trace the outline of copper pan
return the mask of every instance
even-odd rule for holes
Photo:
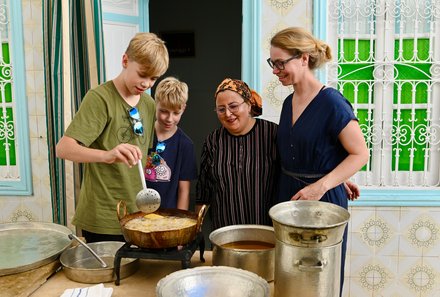
[[[123,235],[126,241],[141,248],[148,248],[155,249],[175,247],[184,245],[194,240],[198,232],[200,232],[204,217],[207,211],[207,206],[203,205],[198,214],[194,212],[177,209],[158,209],[153,213],[156,214],[167,217],[175,216],[179,217],[190,218],[196,220],[198,224],[188,227],[179,229],[159,231],[149,232],[144,232],[136,230],[132,230],[125,228],[126,224],[133,219],[142,217],[146,215],[145,213],[141,211],[127,215],[126,202],[121,200],[117,205],[117,214]],[[121,211],[123,212],[121,216]]]

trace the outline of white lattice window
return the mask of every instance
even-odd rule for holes
[[[352,102],[370,151],[370,161],[354,178],[359,185],[375,188],[389,188],[394,187],[414,189],[437,189],[440,183],[439,167],[440,133],[440,1],[336,0],[331,0],[328,4],[328,30],[329,42],[338,60],[328,66],[328,83],[338,89]]]

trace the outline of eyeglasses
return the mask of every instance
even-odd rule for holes
[[[240,107],[246,101],[244,101],[240,103],[236,103],[234,102],[226,106],[220,106],[214,109],[215,112],[217,112],[217,114],[225,114],[226,112],[226,110],[228,110],[232,113],[234,113],[234,114],[238,112]]]
[[[140,116],[139,112],[136,107],[132,107],[132,108],[128,110],[129,116],[131,120],[133,128],[133,132],[137,135],[142,136],[144,131],[142,122]]]
[[[290,61],[299,57],[299,55],[295,55],[297,56],[292,56],[292,57],[285,60],[280,60],[272,61],[269,57],[267,60],[268,63],[271,68],[273,69],[275,68],[279,70],[283,70],[285,69],[285,65]]]
[[[156,151],[157,153],[161,153],[164,152],[164,151],[166,147],[166,143],[165,142],[161,142],[161,141],[157,143],[156,147]]]

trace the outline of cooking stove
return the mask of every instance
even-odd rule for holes
[[[204,256],[205,244],[204,236],[202,232],[199,232],[194,240],[185,245],[179,250],[175,247],[163,249],[156,249],[140,248],[127,242],[116,252],[114,262],[114,271],[116,275],[115,285],[120,285],[120,264],[122,258],[137,258],[148,259],[171,260],[181,260],[182,269],[190,268],[191,259],[197,248],[199,246],[200,260],[201,262],[205,262]]]

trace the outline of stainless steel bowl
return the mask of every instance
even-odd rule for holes
[[[182,270],[170,274],[159,281],[156,288],[157,297],[216,297],[220,296],[225,297],[266,297],[270,296],[269,284],[262,278],[251,272],[236,268],[224,266],[204,266],[200,267]]]
[[[268,281],[274,280],[275,243],[276,241],[273,227],[258,225],[234,225],[228,226],[214,230],[209,236],[212,246],[212,259],[213,265],[222,266],[229,266],[247,270],[257,274],[261,277]],[[240,242],[251,242],[248,247],[241,247],[230,243],[238,243]],[[259,244],[267,246],[258,250]],[[255,242],[255,246],[252,246],[252,242]]]
[[[97,283],[114,281],[116,278],[113,272],[114,268],[114,260],[116,253],[124,244],[124,242],[107,241],[109,242],[99,242],[87,244],[88,246],[100,256],[109,267],[103,268],[97,260],[88,250],[81,245],[67,249],[61,254],[60,259],[65,275],[70,279],[77,282],[86,283]],[[136,272],[139,267],[139,259],[125,258],[121,258],[120,277],[122,279],[127,277]]]

